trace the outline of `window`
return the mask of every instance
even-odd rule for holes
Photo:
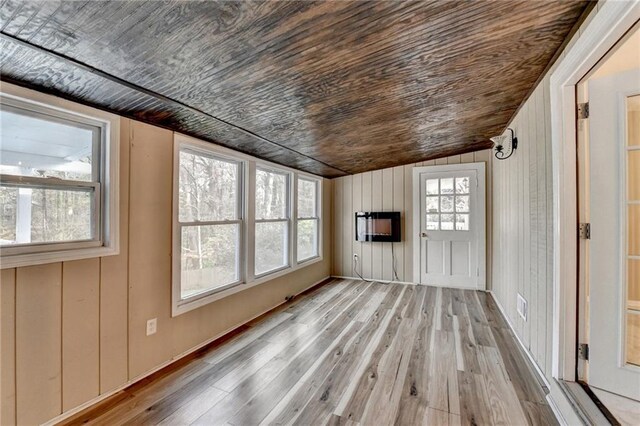
[[[172,301],[172,315],[176,316],[248,288],[266,282],[297,269],[322,260],[320,199],[322,180],[281,166],[274,165],[228,149],[182,135],[176,134],[174,142]]]
[[[106,161],[117,153],[114,142],[108,140],[111,121],[95,119],[69,111],[49,107],[2,93],[0,108],[0,233],[0,248],[3,259],[2,268],[112,254],[117,253],[115,218],[117,211],[116,172]],[[37,99],[56,99],[45,95],[37,95]],[[18,92],[26,94],[33,93],[23,89]],[[74,104],[65,101],[65,105],[74,108]],[[99,113],[101,117],[113,116]],[[77,106],[84,112],[87,108]]]
[[[188,149],[181,149],[179,153],[178,214],[177,231],[180,241],[180,301],[233,285],[241,281],[241,260],[242,210],[241,206],[242,192],[241,178],[242,164],[238,161],[231,160]]]
[[[427,230],[460,231],[469,231],[469,226],[470,202],[469,177],[466,176],[462,177],[453,177],[437,179],[427,179],[426,183],[427,209]]]
[[[255,185],[255,275],[260,276],[283,268],[289,265],[289,173],[256,168]]]
[[[297,188],[297,261],[300,262],[319,256],[319,220],[318,193],[319,181],[303,178],[299,178]]]

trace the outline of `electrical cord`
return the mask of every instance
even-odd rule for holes
[[[397,269],[395,253],[394,249],[394,245],[395,244],[391,243],[392,259],[392,280],[387,283],[382,284],[387,284],[392,283],[399,280]],[[353,261],[353,271],[362,281],[369,282],[377,282],[379,281],[369,280],[364,278],[358,271],[358,260],[359,258],[356,254]]]

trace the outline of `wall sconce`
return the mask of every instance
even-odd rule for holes
[[[517,148],[518,141],[514,134],[513,129],[509,128],[510,134],[496,136],[489,139],[496,144],[494,147],[495,152],[494,156],[500,160],[504,160],[512,156],[513,153]],[[508,148],[508,154],[504,151],[507,146]]]

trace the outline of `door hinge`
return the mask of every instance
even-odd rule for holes
[[[578,235],[580,239],[590,239],[591,236],[590,223],[579,223]]]
[[[589,118],[589,104],[590,103],[587,102],[583,103],[578,103],[577,106],[577,115],[578,119],[585,119]]]
[[[589,345],[586,343],[582,343],[578,345],[578,358],[582,360],[589,360]]]
[[[477,267],[476,272],[476,276],[479,277],[479,267]]]

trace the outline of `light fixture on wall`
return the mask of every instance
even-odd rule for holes
[[[508,128],[509,133],[504,135],[496,136],[489,139],[495,143],[494,149],[495,153],[494,155],[497,159],[502,160],[509,158],[517,148],[518,141],[514,133],[513,129]],[[508,147],[508,151],[505,152],[505,148]]]

